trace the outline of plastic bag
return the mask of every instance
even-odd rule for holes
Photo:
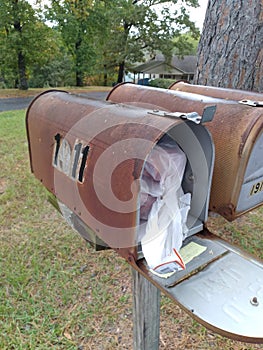
[[[186,156],[174,140],[168,137],[164,137],[153,149],[149,155],[145,164],[143,175],[141,181],[141,211],[140,215],[142,220],[147,220],[145,232],[141,239],[142,250],[145,258],[150,268],[160,273],[172,272],[184,268],[184,264],[178,252],[182,245],[183,240],[187,230],[186,222],[191,200],[191,194],[184,194],[181,185],[186,163]]]

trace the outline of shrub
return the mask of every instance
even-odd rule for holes
[[[162,78],[159,78],[155,79],[149,80],[149,86],[161,88],[163,88],[167,89],[171,84],[175,82],[175,80],[173,79],[166,79]]]

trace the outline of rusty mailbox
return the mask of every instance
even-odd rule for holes
[[[108,94],[108,100],[131,104],[135,102],[143,106],[154,105],[156,110],[165,108],[169,112],[181,110],[188,112],[192,110],[199,112],[208,106],[216,105],[216,111],[212,122],[206,125],[212,136],[215,146],[215,165],[209,207],[210,211],[218,213],[230,221],[263,203],[263,159],[262,155],[263,141],[263,115],[262,102],[257,102],[263,99],[261,94],[236,90],[199,86],[195,86],[181,82],[172,85],[170,90],[158,89],[127,84],[119,85]]]
[[[145,217],[141,212],[146,207],[142,205],[140,188],[144,165],[152,149],[166,137],[176,142],[186,155],[187,161],[182,182],[183,191],[191,193],[191,207],[187,218],[188,236],[201,231],[207,218],[209,195],[214,156],[212,140],[209,133],[202,125],[191,121],[191,113],[188,120],[184,121],[180,118],[165,118],[156,115],[153,110],[85,99],[65,92],[51,91],[38,96],[27,111],[27,128],[32,172],[60,202],[60,209],[73,226],[88,240],[102,246],[106,245],[117,250],[126,258],[131,255],[137,257],[138,238],[145,225]]]
[[[225,336],[251,342],[263,342],[263,272],[262,263],[212,234],[205,227],[210,202],[216,199],[214,186],[222,184],[213,180],[214,197],[209,198],[214,165],[214,142],[208,129],[210,124],[217,124],[219,131],[223,124],[218,119],[218,109],[229,116],[239,115],[243,122],[251,123],[243,143],[234,149],[240,156],[243,175],[252,153],[255,162],[259,152],[253,153],[253,141],[257,148],[258,127],[262,120],[260,110],[255,110],[252,118],[242,111],[251,111],[250,107],[231,102],[227,104],[218,99],[208,97],[184,98],[184,92],[180,92],[140,88],[130,84],[124,84],[112,89],[107,101],[98,101],[61,91],[48,91],[35,98],[28,109],[26,119],[30,158],[32,172],[51,193],[58,209],[73,228],[99,249],[107,247],[114,249],[136,269],[193,317],[207,327]],[[237,210],[216,206],[225,200],[225,192],[233,191],[227,182],[218,202],[213,202],[212,209],[219,212],[226,210],[230,219],[237,215]],[[256,179],[248,193],[256,203],[239,211],[244,212],[258,204]],[[232,174],[238,174],[240,166],[237,161],[232,168]],[[226,167],[230,166],[232,156],[228,155]],[[232,176],[236,180],[234,190],[238,193],[236,176]],[[220,160],[225,153],[216,155]],[[219,175],[226,179],[228,173]],[[252,165],[251,171],[254,175],[255,169]]]

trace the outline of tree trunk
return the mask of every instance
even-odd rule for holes
[[[83,87],[84,83],[83,82],[83,76],[82,72],[77,69],[76,74],[76,86],[79,87]]]
[[[121,83],[123,81],[124,73],[125,62],[124,61],[119,64],[118,77],[117,83]]]
[[[26,74],[26,61],[25,56],[22,50],[21,45],[20,43],[17,50],[17,62],[18,66],[19,82],[19,89],[23,90],[27,90],[28,88],[28,84]],[[21,19],[15,19],[14,24],[14,28],[21,39],[22,36],[22,26],[20,20]],[[15,10],[18,11],[18,7],[17,9],[18,4],[18,0],[16,0],[14,4],[13,5],[15,6]]]
[[[78,61],[77,59],[76,70],[76,86],[78,87],[82,87],[84,85],[83,78],[83,73],[81,65],[82,64],[78,62]]]
[[[19,89],[22,90],[27,90],[28,88],[28,83],[26,75],[26,68],[25,57],[21,50],[20,52],[19,50],[18,55],[18,61],[19,79]]]
[[[262,92],[263,90],[263,43],[262,0],[248,0],[244,1],[236,0],[208,0],[208,5],[203,30],[199,44],[198,51],[198,62],[195,76],[194,83],[219,87],[232,88]]]
[[[80,38],[79,37],[75,44],[75,48],[76,64],[75,70],[76,74],[76,86],[78,87],[82,87],[84,84],[83,79],[84,81],[83,72],[82,62],[81,49],[82,39]]]
[[[108,80],[108,78],[106,66],[105,64],[104,67],[103,82],[104,86],[107,86]]]
[[[126,55],[126,47],[129,35],[130,30],[132,25],[125,20],[124,19],[123,27],[124,33],[123,44],[123,48],[122,52],[125,52],[125,57]],[[123,59],[119,64],[118,78],[117,83],[119,83],[123,82],[124,75],[125,69],[125,58],[123,58]],[[137,0],[133,0],[133,4],[134,6],[137,2]]]

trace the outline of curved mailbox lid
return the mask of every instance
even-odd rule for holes
[[[241,341],[255,343],[263,343],[263,263],[226,242],[208,231],[203,232],[188,238],[184,243],[184,247],[180,250],[182,257],[187,256],[186,270],[178,272],[171,277],[164,279],[157,276],[149,270],[143,259],[132,263],[134,267],[195,319],[206,327],[224,336]]]
[[[203,158],[207,169],[206,156],[210,158],[209,170],[206,179],[199,175],[205,197],[202,203],[207,214],[206,201],[209,195],[213,158],[212,145],[210,135],[202,125],[196,125],[191,122],[188,128],[187,123],[179,119],[158,116],[148,110],[134,106],[126,106],[91,100],[63,92],[51,91],[41,95],[33,101],[27,112],[27,127],[32,171],[47,189],[51,192],[89,227],[109,246],[116,249],[124,249],[127,257],[129,250],[125,248],[137,246],[137,231],[139,223],[139,205],[140,179],[144,163],[151,150],[161,137],[168,132],[173,137],[179,136],[184,125],[190,132],[190,137],[205,137],[210,140],[206,144],[206,148],[210,147],[211,152]],[[189,141],[185,147],[183,138],[178,143],[183,149],[189,147]],[[194,206],[202,211],[202,205]]]
[[[180,91],[160,89],[141,86],[137,86],[133,84],[122,84],[114,88],[109,94],[107,99],[114,102],[132,104],[137,102],[141,105],[151,106],[156,109],[164,108],[169,111],[184,111],[189,112],[194,110],[201,114],[205,106],[213,105],[217,106],[216,112],[212,122],[206,124],[207,129],[211,132],[215,146],[215,164],[210,199],[209,209],[220,214],[230,221],[250,210],[262,204],[263,200],[263,191],[259,192],[249,200],[249,194],[252,190],[254,185],[259,186],[260,178],[243,188],[245,175],[252,150],[263,129],[263,109],[244,105],[232,100],[232,95],[230,94],[231,100],[221,98],[216,98],[196,93]],[[258,166],[263,169],[263,159],[261,156],[257,161]],[[248,202],[241,206],[239,198],[241,198],[241,203],[244,199]],[[240,97],[246,98],[246,93]]]
[[[251,100],[262,101],[262,94],[256,92],[240,90],[236,89],[224,88],[208,86],[199,85],[195,85],[181,81],[179,81],[172,84],[169,89],[177,91],[181,91],[186,92],[198,94],[211,97],[238,101],[246,99]]]

